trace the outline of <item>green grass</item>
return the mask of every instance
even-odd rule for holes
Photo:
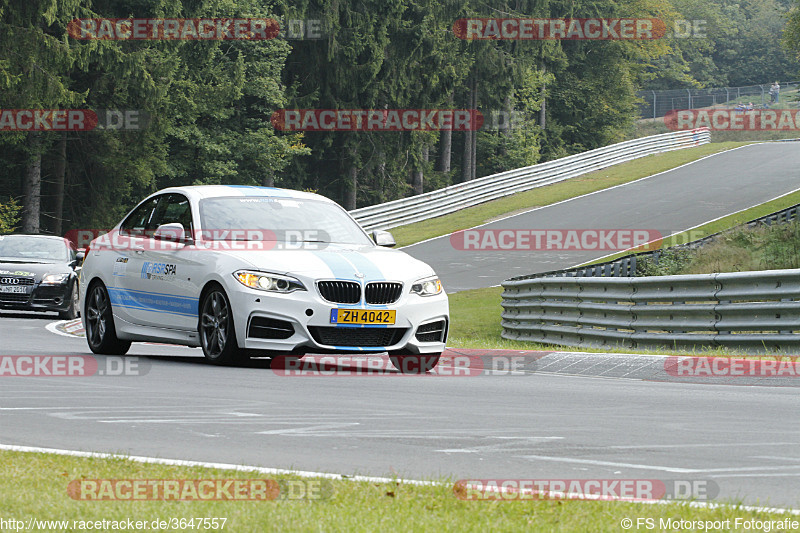
[[[224,531],[239,532],[285,531],[569,531],[617,532],[623,518],[653,518],[658,525],[660,518],[713,521],[739,518],[780,521],[791,515],[741,510],[731,506],[700,508],[674,503],[662,505],[647,505],[625,502],[557,501],[494,502],[464,501],[455,498],[452,479],[435,486],[419,486],[394,482],[385,483],[324,480],[329,488],[326,498],[317,500],[176,502],[172,501],[108,501],[98,502],[74,500],[67,495],[69,481],[84,479],[253,479],[300,480],[292,476],[272,476],[238,471],[146,464],[123,459],[79,458],[47,454],[0,451],[0,500],[2,504],[2,519],[26,520],[30,518],[45,520],[93,521],[130,519],[143,521],[202,518],[226,518]],[[160,531],[181,531],[181,529],[165,528]]]
[[[399,246],[405,246],[418,242],[476,226],[497,218],[538,207],[549,205],[565,200],[632,181],[668,170],[709,155],[747,144],[740,142],[728,142],[724,143],[710,143],[697,147],[648,156],[557,183],[485,203],[447,215],[391,229]]]
[[[701,274],[720,272],[736,272],[787,269],[796,269],[800,267],[800,224],[795,222],[790,224],[777,224],[772,226],[738,227],[719,236],[712,242],[696,250],[674,250],[662,257],[657,264],[650,260],[644,260],[636,267],[645,275]]]

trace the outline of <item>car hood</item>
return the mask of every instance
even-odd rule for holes
[[[44,275],[54,273],[68,273],[72,271],[69,266],[63,263],[28,263],[6,262],[0,261],[0,276],[34,277],[36,282],[40,282]]]
[[[416,259],[401,251],[372,246],[358,246],[326,245],[321,249],[304,248],[291,250],[249,251],[226,251],[225,254],[242,262],[243,268],[247,268],[244,263],[249,264],[254,269],[290,275],[299,275],[316,279],[341,279],[373,281],[377,280],[402,281],[415,280],[434,275],[433,269],[425,263]]]

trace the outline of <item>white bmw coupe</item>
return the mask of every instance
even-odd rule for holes
[[[369,236],[347,212],[334,202],[316,194],[275,188],[240,186],[199,186],[168,188],[146,198],[114,229],[91,242],[81,273],[81,309],[89,348],[97,354],[125,354],[133,341],[159,342],[201,347],[206,358],[211,363],[228,364],[250,357],[301,356],[307,353],[388,353],[393,363],[401,372],[416,373],[432,370],[445,346],[449,323],[448,299],[432,267],[390,247],[396,243],[389,233],[377,230]]]

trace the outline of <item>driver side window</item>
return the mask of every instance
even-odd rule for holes
[[[156,228],[152,225],[154,221],[154,213],[158,205],[159,201],[164,196],[160,196],[151,199],[143,203],[132,212],[122,224],[120,228],[120,234],[128,236],[139,236],[141,237],[151,235]]]
[[[186,238],[191,238],[194,233],[193,222],[191,212],[191,206],[188,200],[185,196],[178,194],[170,194],[160,202],[154,218],[154,230],[161,225],[175,223],[179,223],[183,226]]]

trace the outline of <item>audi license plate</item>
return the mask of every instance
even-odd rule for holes
[[[391,325],[395,323],[396,310],[374,310],[352,309],[332,309],[330,321],[333,324],[375,325]]]
[[[23,286],[0,286],[0,293],[21,294],[27,294],[27,287]]]

